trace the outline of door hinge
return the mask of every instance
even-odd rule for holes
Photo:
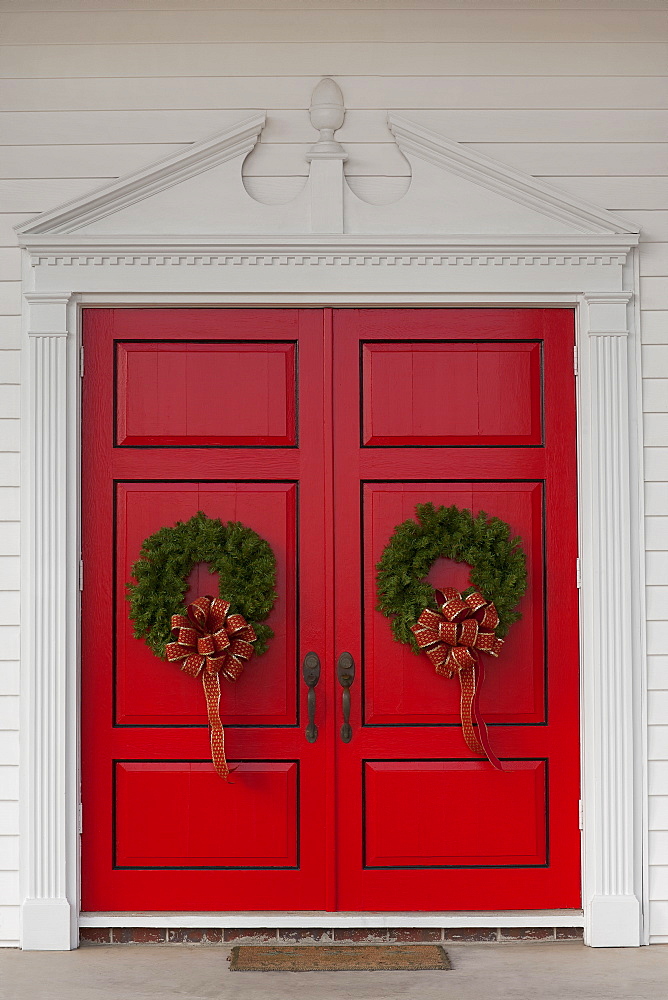
[[[83,592],[84,586],[84,566],[83,559],[80,559],[79,564],[79,590]]]
[[[79,834],[83,834],[83,807],[80,802],[78,809],[78,830]]]
[[[580,557],[576,557],[576,585],[577,589],[581,589],[581,564]]]
[[[79,352],[79,376],[83,378],[84,372],[84,346],[81,344]]]
[[[574,344],[573,349],[573,356],[574,374],[577,376],[579,373],[579,365],[578,348],[577,344]]]
[[[582,831],[583,829],[583,804],[582,800],[579,800],[578,805],[578,814],[579,830]]]

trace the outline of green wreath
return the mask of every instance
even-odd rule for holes
[[[465,596],[477,590],[496,607],[499,618],[497,636],[504,638],[511,625],[521,617],[516,608],[527,588],[526,559],[518,537],[513,537],[508,524],[481,511],[474,518],[469,510],[426,503],[416,505],[417,521],[409,519],[397,526],[377,565],[377,580],[378,610],[392,620],[391,626],[395,639],[410,646],[416,653],[420,651],[411,628],[426,607],[438,612],[433,587],[424,580],[434,562],[441,557],[471,564],[471,586],[463,592]]]
[[[132,567],[132,574],[136,581],[126,584],[135,638],[143,639],[155,654],[164,658],[166,645],[171,641],[171,617],[175,614],[186,614],[184,599],[187,589],[187,577],[196,563],[205,562],[209,564],[211,572],[219,572],[219,597],[231,603],[230,613],[241,614],[253,628],[258,636],[253,648],[256,655],[264,654],[274,633],[268,625],[261,623],[268,617],[276,598],[276,561],[269,543],[251,529],[238,522],[223,523],[218,519],[210,518],[200,511],[189,520],[170,527],[164,527],[143,541],[139,558]]]

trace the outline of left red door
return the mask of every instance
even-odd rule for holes
[[[299,679],[305,653],[330,649],[331,542],[327,535],[327,444],[331,436],[331,406],[325,386],[324,328],[322,310],[90,310],[84,312],[85,379],[83,401],[83,556],[87,583],[83,593],[82,774],[84,812],[82,905],[84,910],[201,910],[324,909],[328,904],[328,804],[332,799],[325,759],[328,736],[324,706],[332,665],[324,662],[317,690],[319,739],[314,745],[304,739],[307,688]],[[193,515],[199,510],[222,520],[240,520],[269,541],[277,558],[279,596],[269,621],[275,632],[268,654],[253,660],[235,685],[223,683],[221,710],[229,762],[238,764],[239,778],[232,789],[217,776],[211,763],[205,703],[201,684],[156,657],[132,633],[124,590],[144,537]],[[190,599],[216,588],[205,566],[190,576]]]

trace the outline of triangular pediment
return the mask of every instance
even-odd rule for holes
[[[518,170],[491,159],[399,115],[389,114],[387,124],[412,173],[405,193],[390,204],[371,204],[354,192],[344,176],[345,148],[333,138],[345,115],[342,102],[336,106],[337,85],[327,78],[319,85],[326,100],[311,105],[311,120],[321,136],[307,156],[310,172],[299,195],[282,204],[264,204],[252,197],[243,182],[242,165],[260,137],[267,116],[258,114],[69,203],[42,214],[16,228],[21,242],[27,246],[59,238],[62,243],[110,239],[118,245],[136,240],[183,241],[197,237],[208,239],[268,236],[348,235],[355,238],[392,235],[452,239],[459,237],[514,238],[556,238],[636,234],[637,228],[607,211],[566,194]]]

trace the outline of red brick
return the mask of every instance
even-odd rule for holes
[[[494,928],[472,928],[445,928],[443,932],[444,940],[448,941],[471,942],[493,942],[497,940],[497,930]]]
[[[388,932],[387,928],[363,928],[334,928],[334,941],[347,941],[361,943],[370,943],[383,942],[388,940]]]
[[[275,928],[243,928],[239,929],[231,928],[225,928],[223,934],[223,940],[227,942],[233,942],[258,943],[277,940],[277,932]]]
[[[396,942],[412,942],[416,943],[425,942],[433,942],[440,941],[442,933],[441,928],[415,928],[405,927],[403,928],[389,928],[388,935],[389,941]]]
[[[284,941],[299,942],[329,942],[333,940],[331,928],[281,928],[278,929],[279,939]]]
[[[81,927],[79,935],[80,944],[84,945],[91,944],[111,944],[111,928]]]
[[[196,944],[218,944],[222,942],[223,936],[222,928],[169,928],[167,931],[167,943],[173,943]]]
[[[583,927],[558,927],[556,930],[556,940],[583,940]]]
[[[555,936],[554,928],[548,927],[518,928],[512,928],[502,927],[500,934],[501,940],[525,940],[529,941],[544,940],[554,940]]]
[[[115,943],[135,943],[139,944],[156,943],[164,943],[166,939],[166,932],[164,928],[137,927],[133,928],[112,928],[112,941]]]

